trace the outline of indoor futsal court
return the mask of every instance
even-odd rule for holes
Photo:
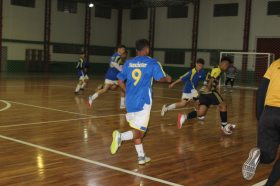
[[[166,185],[177,186],[267,186],[272,176],[279,175],[277,164],[279,156],[278,143],[275,157],[269,164],[257,163],[255,174],[249,180],[244,175],[244,167],[250,151],[253,147],[261,148],[259,158],[264,156],[263,150],[258,143],[259,139],[258,100],[265,78],[269,78],[269,82],[273,81],[270,69],[279,63],[280,51],[280,0],[0,0],[0,182],[0,186],[149,186]],[[266,144],[269,149],[273,144]]]

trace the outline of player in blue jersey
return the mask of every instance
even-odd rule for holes
[[[195,68],[192,69],[182,76],[177,80],[168,86],[171,88],[175,86],[177,84],[181,82],[184,82],[185,84],[181,100],[180,102],[174,103],[167,106],[166,104],[162,106],[161,116],[164,116],[166,112],[174,109],[184,107],[192,100],[196,101],[198,98],[198,93],[196,89],[198,85],[199,81],[204,81],[206,77],[205,72],[203,68],[204,64],[204,60],[202,59],[198,59],[196,63],[196,64]]]
[[[122,67],[122,57],[126,52],[126,47],[123,45],[121,45],[117,47],[117,52],[113,54],[113,55],[110,60],[110,65],[105,76],[105,79],[104,86],[99,87],[95,93],[93,95],[89,96],[89,103],[90,107],[91,107],[94,100],[101,95],[105,93],[109,90],[114,90],[117,88],[118,84],[118,80],[117,76],[120,71],[122,70],[121,65]],[[121,97],[121,101],[120,108],[123,108],[124,106],[124,93],[122,93]]]
[[[83,68],[84,76],[84,80],[80,90],[85,90],[83,89],[87,86],[89,79],[89,62],[87,58],[85,57],[84,56]]]
[[[126,62],[121,73],[118,74],[119,84],[122,89],[126,92],[126,107],[127,111],[126,118],[131,128],[131,130],[121,133],[116,130],[113,133],[113,138],[111,146],[111,153],[115,154],[123,141],[134,140],[135,147],[138,155],[138,164],[142,165],[150,161],[151,159],[145,155],[142,143],[142,139],[147,129],[149,121],[151,108],[152,104],[152,80],[154,79],[160,82],[171,82],[171,77],[166,75],[162,68],[161,64],[156,60],[152,58],[148,57],[150,49],[149,42],[145,39],[141,39],[136,42],[137,57],[126,61]],[[124,83],[126,80],[126,84]]]
[[[83,88],[83,84],[85,83],[85,76],[84,72],[85,64],[85,54],[83,51],[80,55],[79,61],[78,62],[76,66],[77,72],[79,78],[79,82],[78,83],[75,90],[75,94],[79,94],[80,90],[84,89]]]

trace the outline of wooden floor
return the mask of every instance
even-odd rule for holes
[[[137,185],[143,186],[150,185],[174,185],[207,186],[217,185],[222,186],[252,185],[266,179],[272,165],[260,166],[255,177],[252,181],[244,181],[241,174],[241,167],[248,154],[250,148],[255,145],[256,133],[256,120],[254,114],[254,108],[255,92],[250,90],[236,90],[232,93],[223,95],[228,104],[228,113],[230,122],[237,124],[237,128],[233,136],[226,136],[221,133],[219,126],[219,113],[214,106],[210,109],[205,122],[192,121],[183,126],[181,130],[176,129],[177,113],[191,111],[191,107],[170,112],[164,117],[159,116],[162,104],[176,102],[181,95],[180,85],[174,89],[168,89],[166,84],[154,84],[154,102],[148,132],[144,140],[144,147],[146,154],[152,158],[152,162],[144,166],[138,166],[136,159],[136,152],[132,142],[124,142],[116,155],[111,155],[109,150],[112,131],[118,129],[124,131],[129,129],[125,119],[125,112],[119,109],[119,92],[111,92],[95,100],[93,109],[89,109],[87,105],[87,97],[102,80],[98,77],[91,81],[88,88],[83,95],[75,96],[73,92],[76,84],[76,78],[65,76],[34,76],[2,76],[0,82],[0,185],[26,185],[30,186],[39,185],[60,185],[116,186]]]

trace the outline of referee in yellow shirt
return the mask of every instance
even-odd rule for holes
[[[248,158],[244,164],[242,169],[243,177],[248,180],[252,179],[255,173],[255,171],[259,163],[268,164],[275,160],[280,142],[280,58],[274,62],[270,66],[265,74],[257,95],[257,118],[259,121],[257,141],[257,147],[252,149],[251,150]],[[266,186],[271,186],[275,185],[280,178],[280,159],[278,159],[274,165],[272,171],[269,176]]]

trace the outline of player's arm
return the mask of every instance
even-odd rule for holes
[[[120,56],[118,56],[112,61],[111,62],[111,66],[115,68],[119,71],[123,71],[122,70],[118,61],[121,60]]]
[[[159,62],[155,62],[153,65],[154,69],[153,67],[153,78],[157,81],[163,83],[170,83],[172,80],[171,76],[167,75],[164,71],[160,63]]]
[[[120,73],[119,72],[117,76],[118,80],[118,84],[121,88],[124,93],[126,92],[126,87],[125,83],[124,83],[127,78],[127,64],[126,66],[125,64],[123,69]]]
[[[273,63],[268,69],[265,74],[262,81],[259,89],[257,93],[256,108],[256,116],[258,120],[259,120],[264,108],[266,95],[267,91],[270,81],[270,80],[274,66]]]
[[[169,85],[169,88],[171,88],[175,86],[177,84],[183,81],[182,80],[180,77],[179,79],[178,79]]]

